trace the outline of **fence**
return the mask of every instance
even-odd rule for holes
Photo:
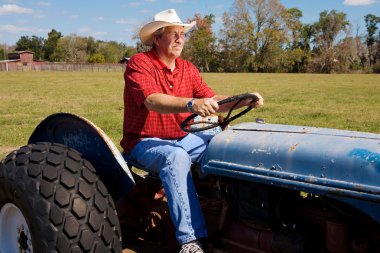
[[[65,71],[72,72],[76,71],[91,72],[122,72],[125,70],[126,64],[95,64],[97,63],[91,64],[84,64],[62,63],[40,62],[34,62],[26,67],[18,62],[9,62],[2,61],[4,62],[0,62],[0,71]]]

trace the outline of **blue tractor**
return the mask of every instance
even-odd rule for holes
[[[317,253],[357,253],[380,252],[380,134],[311,127],[271,124],[262,121],[243,123],[228,127],[228,123],[252,109],[248,108],[241,113],[214,121],[210,119],[197,121],[196,115],[192,115],[183,125],[183,131],[215,131],[214,127],[225,129],[217,133],[210,143],[201,164],[194,165],[192,173],[209,231],[208,251],[222,253],[232,252]],[[126,162],[118,149],[102,130],[83,117],[68,113],[58,113],[49,116],[38,125],[26,145],[10,153],[0,164],[0,252],[121,252],[124,245],[136,243],[155,245],[168,251],[177,249],[173,227],[170,221],[165,196],[158,177],[130,168],[139,166]]]

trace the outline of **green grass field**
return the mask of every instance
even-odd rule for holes
[[[257,117],[263,118],[269,123],[289,124],[335,128],[380,133],[380,75],[359,75],[350,74],[330,75],[308,74],[224,74],[208,73],[203,75],[206,82],[219,94],[227,94],[231,95],[257,91],[265,97],[265,104],[264,108],[250,112],[238,121],[252,121]],[[0,158],[11,150],[27,143],[28,138],[39,122],[52,113],[61,112],[69,112],[81,115],[87,118],[103,129],[118,147],[122,132],[123,102],[123,73],[89,72],[0,72]]]

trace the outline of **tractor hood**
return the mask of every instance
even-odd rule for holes
[[[373,204],[380,205],[380,135],[376,134],[321,128],[270,124],[242,123],[228,129],[215,136],[211,141],[202,163],[202,172],[206,174],[215,174],[245,180],[308,192],[340,199],[357,206],[359,201],[361,206],[369,205],[367,209],[373,209]],[[367,210],[366,213],[373,212],[370,216],[380,221],[379,208],[375,211]]]

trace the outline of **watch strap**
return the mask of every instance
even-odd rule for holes
[[[196,98],[191,99],[186,105],[187,111],[193,113],[193,106],[195,99]]]

